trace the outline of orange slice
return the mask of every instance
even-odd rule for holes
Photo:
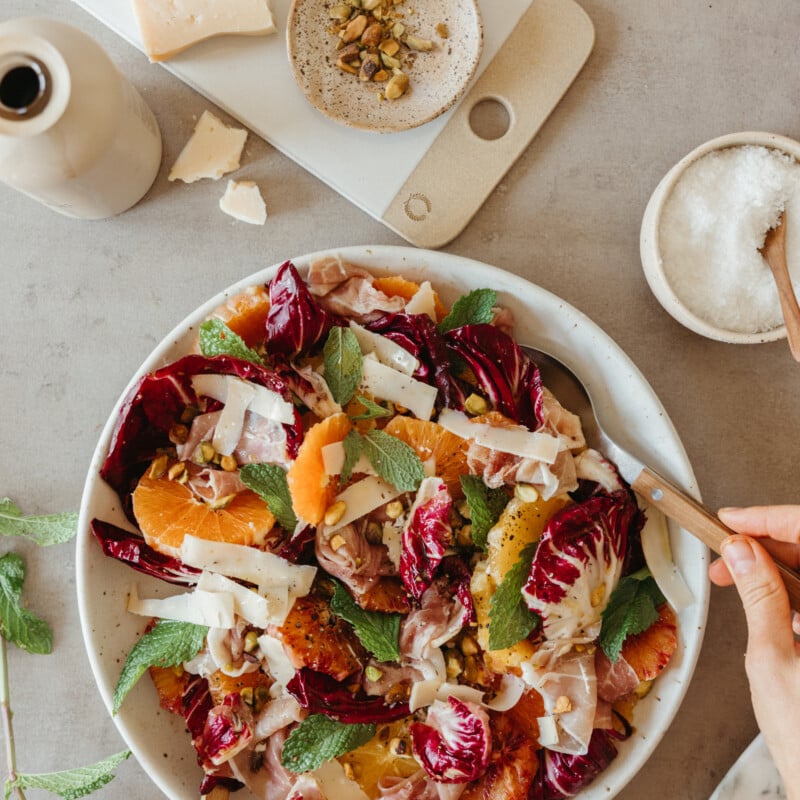
[[[178,714],[182,714],[182,699],[190,678],[189,674],[184,671],[182,667],[164,667],[150,666],[149,673],[157,692],[160,706],[166,710]]]
[[[641,681],[648,681],[654,679],[666,666],[677,646],[677,629],[675,612],[666,603],[659,607],[659,619],[644,632],[627,637],[622,647],[621,654],[634,670]]]
[[[342,441],[352,428],[352,423],[346,414],[340,413],[331,416],[314,425],[308,430],[300,447],[296,458],[288,471],[287,477],[289,489],[295,514],[310,525],[316,525],[320,523],[338,490],[338,478],[326,474],[322,453],[323,446]]]
[[[252,690],[260,687],[268,688],[270,680],[262,670],[256,670],[237,676],[230,676],[220,670],[217,670],[208,677],[209,689],[214,705],[218,705],[222,703],[227,695],[234,693],[245,694],[249,689],[252,696]]]
[[[266,335],[266,322],[270,307],[269,295],[265,286],[260,285],[250,287],[245,291],[230,298],[223,304],[216,308],[209,316],[220,320],[241,337],[249,347],[254,347],[264,342]]]
[[[190,489],[178,481],[167,477],[151,478],[146,472],[132,494],[134,514],[147,544],[162,553],[179,559],[181,545],[186,534],[205,539],[250,546],[263,544],[267,534],[273,527],[275,519],[263,499],[249,489],[235,495],[225,507],[216,509],[196,498]]]
[[[403,298],[408,302],[420,288],[419,284],[406,279],[401,276],[386,276],[373,279],[373,286],[388,296],[399,296]],[[448,310],[441,301],[437,293],[434,290],[434,309],[438,323],[447,316]]]
[[[445,429],[437,423],[406,416],[395,416],[385,427],[385,432],[397,437],[412,447],[423,462],[433,458],[435,462],[434,473],[444,481],[452,497],[457,500],[463,497],[460,480],[460,476],[468,472],[466,455],[468,446],[467,441]]]

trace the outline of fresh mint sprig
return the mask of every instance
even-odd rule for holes
[[[439,330],[443,333],[468,324],[490,323],[493,318],[493,309],[497,301],[497,293],[493,290],[484,288],[474,290],[456,300],[450,312],[439,324]]]
[[[511,568],[497,587],[490,601],[488,646],[491,651],[507,648],[528,637],[539,622],[539,617],[528,608],[521,593],[526,581],[538,543],[534,542],[523,548],[517,561]]]
[[[508,493],[501,488],[489,488],[479,476],[471,475],[461,475],[460,481],[469,508],[473,543],[478,547],[485,550],[489,531],[495,525],[510,499]]]
[[[358,606],[344,586],[338,581],[334,581],[334,593],[330,603],[333,612],[352,625],[358,638],[367,650],[379,661],[399,661],[400,657],[399,635],[402,618],[401,614],[368,611]]]
[[[23,559],[15,553],[6,553],[0,560],[0,635],[5,639],[12,642],[22,649],[35,654],[49,654],[52,649],[52,632],[48,623],[25,608],[22,601],[22,593],[26,570]]]
[[[11,536],[26,537],[42,547],[62,543],[74,538],[77,529],[78,514],[73,512],[41,515],[24,515],[19,508],[9,497],[0,499],[0,534]]]
[[[360,414],[351,416],[352,421],[369,420],[388,417],[392,415],[392,411],[377,403],[371,399],[362,395],[356,395],[355,399],[364,407],[365,411]]]
[[[249,464],[242,467],[240,471],[240,477],[243,483],[263,499],[278,522],[284,530],[291,533],[297,528],[298,520],[293,509],[291,497],[288,486],[287,473],[280,466],[272,464]]]
[[[201,324],[199,331],[199,345],[202,354],[207,357],[212,357],[222,355],[229,356],[252,362],[260,366],[264,366],[264,361],[256,351],[247,346],[243,339],[219,319],[210,319]]]
[[[351,429],[346,435],[342,443],[344,451],[344,461],[340,475],[340,480],[342,484],[347,483],[351,478],[353,469],[358,461],[363,451],[363,440],[360,434],[355,429]]]
[[[281,759],[282,766],[294,773],[300,773],[316,769],[324,763],[364,744],[374,737],[376,730],[376,724],[346,724],[321,714],[313,714],[301,722],[290,734],[283,744]]]
[[[418,455],[410,445],[396,437],[381,430],[373,430],[363,435],[363,451],[379,476],[401,491],[416,491],[425,476],[424,467]]]
[[[355,335],[349,327],[334,326],[330,331],[323,346],[324,376],[327,383],[336,402],[343,406],[351,400],[361,382],[363,371],[363,360],[361,350]]]

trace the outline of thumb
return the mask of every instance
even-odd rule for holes
[[[778,570],[768,553],[759,543],[745,536],[735,535],[723,542],[721,548],[722,556],[732,576],[743,603],[748,629],[748,650],[751,654],[771,652],[792,652],[794,647],[790,606],[787,594]]]

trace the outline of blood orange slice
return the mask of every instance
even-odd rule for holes
[[[639,634],[628,636],[622,647],[621,654],[634,670],[641,681],[648,681],[654,679],[662,671],[669,661],[677,646],[677,629],[675,612],[666,603],[659,607],[659,619],[645,631]]]
[[[216,508],[197,498],[187,486],[168,477],[154,478],[145,473],[133,493],[133,511],[146,543],[159,552],[178,558],[184,537],[188,534],[205,539],[251,546],[263,544],[267,534],[273,527],[275,519],[263,499],[249,490],[238,493],[223,508]]]

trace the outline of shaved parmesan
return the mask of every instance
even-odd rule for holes
[[[441,684],[436,693],[436,699],[446,702],[449,697],[453,697],[464,702],[469,702],[482,705],[484,693],[480,690],[465,684],[455,684],[446,682]]]
[[[409,708],[411,713],[421,708],[431,705],[437,697],[437,693],[442,683],[441,679],[435,678],[425,680],[415,681],[412,685],[409,697]]]
[[[328,527],[328,531],[332,532],[339,529],[399,496],[402,492],[378,476],[369,476],[348,486],[344,491],[337,495],[334,502],[344,501],[346,507],[344,514],[335,526]]]
[[[232,594],[197,590],[160,599],[139,599],[138,588],[135,584],[130,589],[127,607],[129,612],[144,616],[178,621],[218,628],[231,628],[234,624],[235,601]]]
[[[664,516],[657,508],[648,505],[645,509],[646,521],[641,533],[641,541],[646,563],[658,586],[671,606],[678,612],[694,604],[694,597],[685,580],[674,562],[669,541],[669,534]]]
[[[420,365],[419,361],[408,351],[387,337],[370,331],[350,320],[350,329],[354,334],[361,350],[363,355],[374,354],[381,363],[402,373],[409,376],[413,375]]]
[[[254,385],[237,378],[226,381],[226,388],[223,407],[216,425],[212,440],[212,444],[215,450],[222,455],[231,455],[235,449],[242,435],[244,427],[244,419],[247,409],[255,395],[255,389]],[[222,376],[196,376],[200,377],[224,377]]]
[[[539,743],[544,747],[550,747],[559,743],[559,736],[557,722],[555,716],[545,716],[537,718],[539,733]]]
[[[220,574],[206,571],[202,573],[197,583],[197,589],[204,591],[230,594],[233,598],[235,614],[258,628],[266,628],[269,623],[275,621],[272,617],[269,599],[246,587]]]
[[[502,678],[500,688],[493,699],[486,706],[492,710],[499,712],[504,712],[509,710],[515,706],[521,698],[525,690],[525,683],[522,679],[511,673],[505,673]]]
[[[433,322],[437,322],[435,307],[435,293],[429,281],[423,281],[419,288],[405,306],[405,312],[409,314],[426,314]]]
[[[268,217],[265,203],[256,182],[245,180],[239,181],[229,180],[225,192],[219,202],[220,209],[225,213],[240,221],[252,224],[263,225]]]
[[[218,179],[227,173],[239,168],[241,155],[247,136],[247,130],[227,126],[211,112],[205,110],[198,121],[193,133],[178,156],[168,176],[169,181],[180,180],[188,184],[204,178]]]
[[[323,446],[321,450],[324,470],[329,475],[337,475],[341,474],[345,460],[345,452],[343,443],[340,441]],[[356,462],[352,470],[353,473],[361,473],[371,475],[375,475],[376,473],[370,461],[362,454]]]
[[[180,553],[181,561],[187,565],[223,574],[228,577],[241,579],[258,586],[263,591],[282,587],[288,589],[289,593],[295,597],[304,596],[309,593],[316,571],[316,567],[294,564],[274,554],[258,550],[248,546],[202,539],[187,534],[182,543]]]
[[[539,461],[548,464],[554,463],[561,448],[559,437],[543,432],[533,432],[521,427],[503,428],[482,423],[473,423],[464,413],[450,409],[443,409],[438,418],[439,424],[450,432],[490,449]]]
[[[199,374],[192,377],[192,386],[196,393],[216,400],[222,403],[226,403],[233,384],[244,384],[252,393],[246,409],[260,416],[282,424],[290,425],[294,423],[294,407],[279,394],[263,386],[246,381],[232,375],[208,374]]]
[[[363,361],[363,370],[361,388],[375,397],[390,401],[409,409],[419,419],[430,420],[438,392],[437,388],[426,384],[385,365],[373,357],[365,357]]]
[[[312,773],[321,788],[324,797],[328,800],[369,800],[368,796],[355,781],[347,777],[342,764],[335,758],[326,762]]]
[[[286,653],[280,640],[267,634],[264,634],[258,638],[258,644],[265,659],[270,673],[275,679],[280,686],[285,687],[295,674],[295,668]]]

